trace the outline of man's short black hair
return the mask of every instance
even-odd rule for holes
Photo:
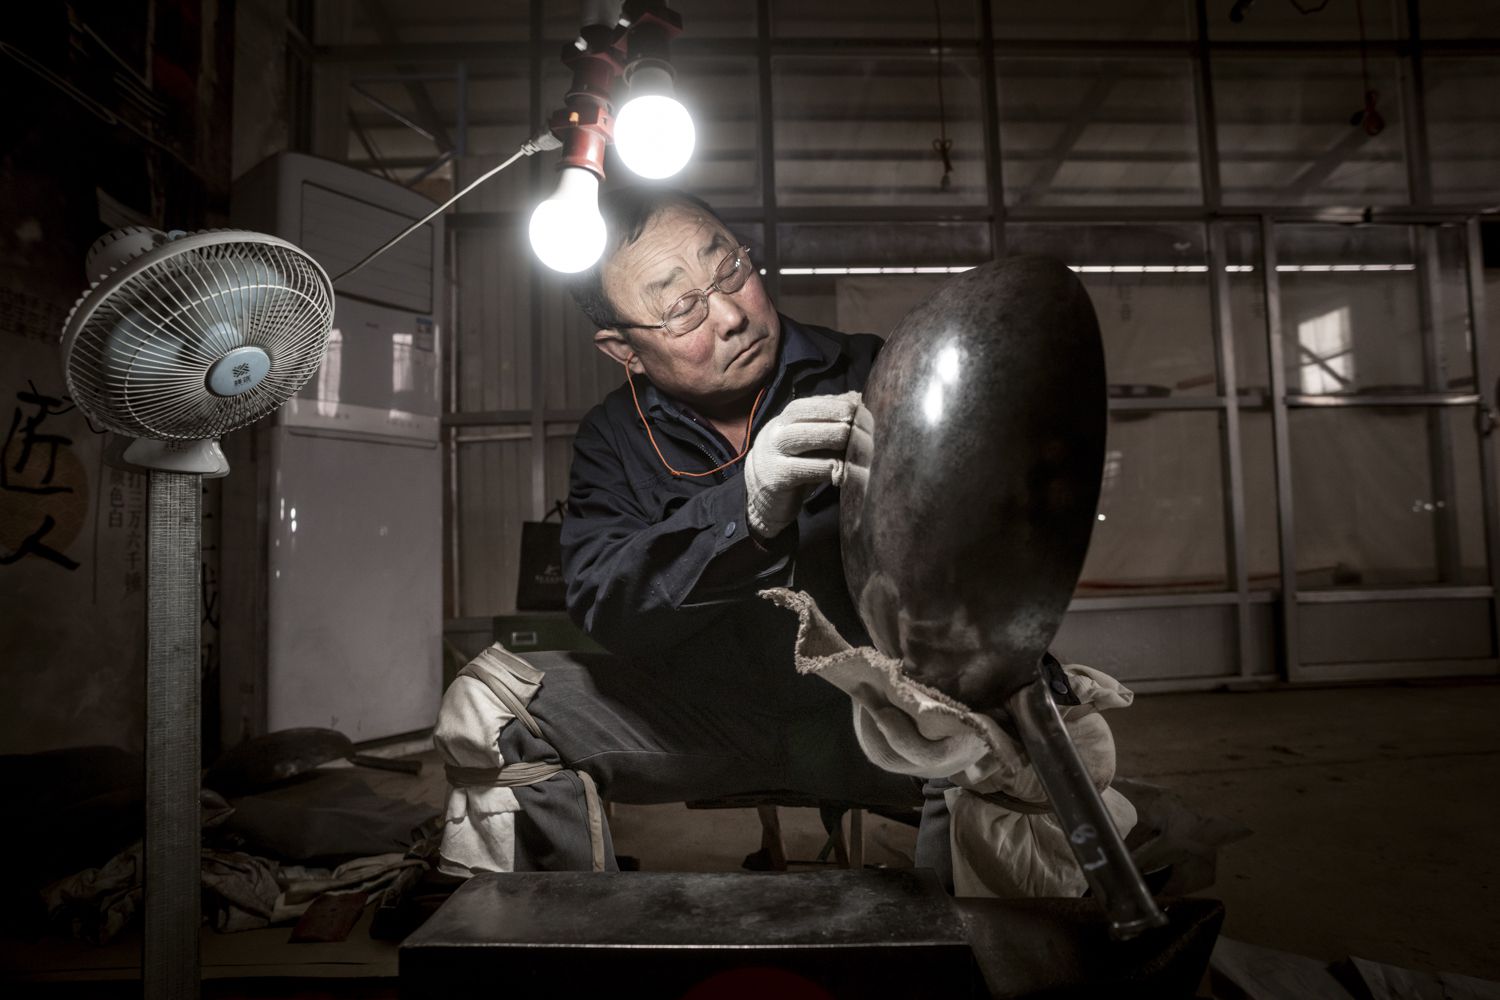
[[[676,207],[699,211],[722,223],[714,209],[703,200],[681,189],[658,186],[635,185],[613,189],[600,195],[599,208],[606,225],[607,239],[605,252],[594,266],[571,277],[567,284],[574,301],[597,328],[607,329],[622,321],[604,291],[602,284],[603,268],[618,250],[635,243],[653,220],[664,211]]]

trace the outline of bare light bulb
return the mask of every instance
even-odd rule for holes
[[[616,148],[626,166],[640,176],[651,179],[663,179],[677,174],[691,157],[695,143],[695,130],[690,113],[673,97],[673,86],[671,74],[659,66],[646,66],[636,70],[631,79],[632,96],[616,117],[613,137]]]
[[[562,273],[575,273],[586,269],[595,263],[603,252],[606,240],[606,227],[598,209],[599,178],[591,172],[579,167],[566,167],[562,169],[556,193],[535,208],[529,223],[529,236],[533,250],[546,266]]]

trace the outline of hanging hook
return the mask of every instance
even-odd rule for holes
[[[951,139],[939,138],[932,141],[933,150],[942,160],[944,167],[944,173],[940,180],[940,189],[947,191],[951,186],[951,175],[953,171],[953,167],[950,155],[953,143]]]
[[[940,190],[947,191],[951,189],[953,168],[951,154],[953,142],[946,135],[946,109],[943,83],[944,67],[944,46],[942,32],[942,18],[939,0],[934,0],[934,12],[937,36],[937,78],[939,105],[939,116],[940,136],[932,141],[932,149],[942,159],[944,171],[939,184]]]

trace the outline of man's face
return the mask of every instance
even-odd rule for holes
[[[736,293],[714,292],[709,296],[709,315],[698,328],[675,338],[662,329],[630,329],[628,348],[601,331],[600,348],[621,360],[633,353],[631,371],[643,374],[662,390],[710,416],[737,405],[764,383],[774,367],[780,336],[779,318],[754,267],[744,285]],[[634,244],[620,249],[606,264],[602,276],[603,289],[621,321],[646,324],[659,323],[663,314],[680,296],[695,289],[704,290],[713,281],[716,268],[739,243],[718,220],[683,206],[674,206],[655,216]]]

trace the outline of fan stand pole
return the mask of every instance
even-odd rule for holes
[[[201,914],[200,721],[200,547],[201,475],[154,471],[149,474],[145,771],[144,909],[143,983],[146,1000],[196,998],[200,991],[199,939]]]

